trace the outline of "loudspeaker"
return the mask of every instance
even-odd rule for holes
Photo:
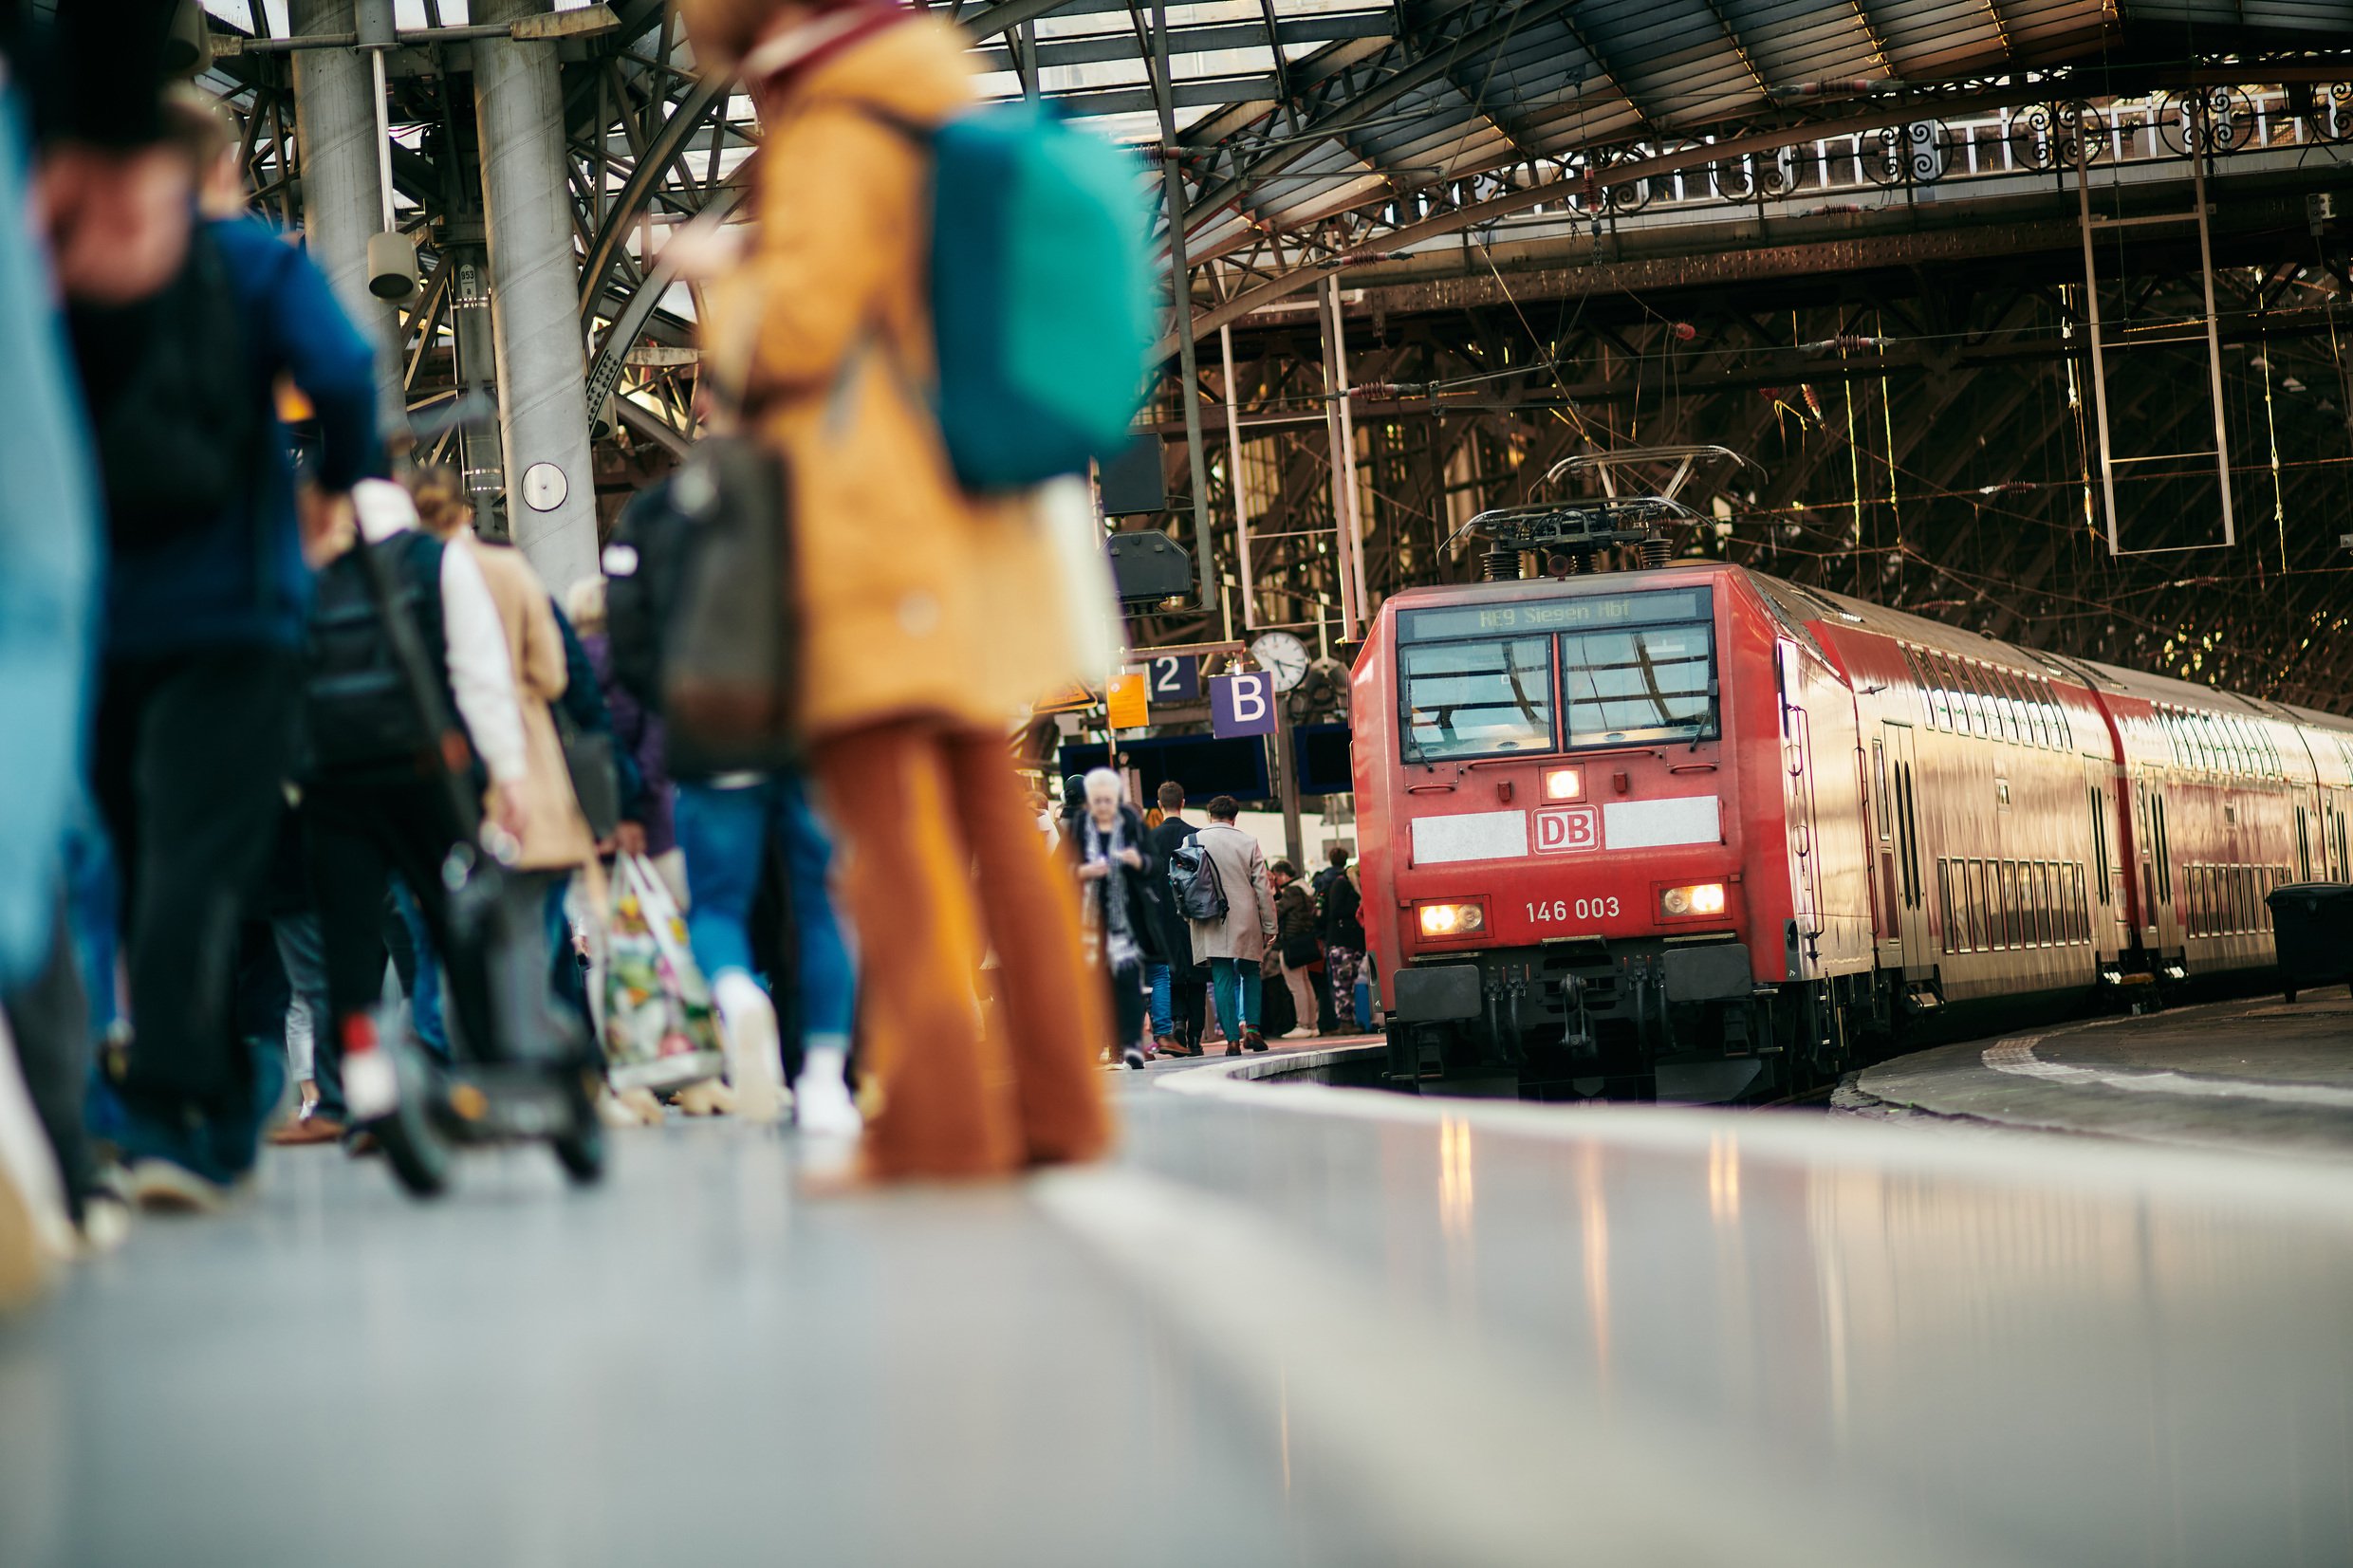
[[[1193,564],[1189,552],[1158,529],[1111,535],[1106,544],[1118,597],[1122,602],[1146,603],[1190,595],[1194,587]]]
[[[377,297],[389,301],[404,300],[417,290],[419,279],[415,248],[405,235],[391,230],[369,236],[366,252],[370,292]]]
[[[1104,513],[1111,516],[1166,510],[1167,501],[1163,466],[1164,443],[1156,435],[1138,436],[1100,465],[1100,485]]]
[[[162,64],[167,73],[176,77],[192,78],[209,69],[213,62],[213,51],[205,9],[198,0],[182,0],[172,15],[162,55]]]

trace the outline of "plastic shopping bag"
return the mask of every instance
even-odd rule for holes
[[[672,896],[648,860],[625,854],[616,860],[604,975],[603,1038],[609,1083],[618,1091],[641,1088],[664,1092],[722,1074],[725,1064],[715,1015],[707,985],[689,950],[685,926]]]

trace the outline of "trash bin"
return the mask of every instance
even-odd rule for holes
[[[2267,894],[2285,1000],[2294,1002],[2300,989],[2353,981],[2353,885],[2311,882],[2282,885]]]

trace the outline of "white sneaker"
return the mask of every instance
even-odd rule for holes
[[[843,1079],[838,1075],[805,1072],[794,1089],[795,1122],[805,1134],[821,1137],[854,1138],[862,1131],[862,1118]]]
[[[779,1030],[771,1000],[755,980],[742,969],[722,970],[713,987],[713,997],[725,1024],[729,1080],[735,1092],[735,1114],[739,1118],[757,1123],[775,1123],[786,1111],[779,1043]]]

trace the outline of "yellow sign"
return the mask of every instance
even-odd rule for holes
[[[1115,676],[1108,686],[1106,698],[1109,727],[1114,729],[1144,728],[1150,723],[1146,688],[1146,674],[1141,672],[1127,672]]]

